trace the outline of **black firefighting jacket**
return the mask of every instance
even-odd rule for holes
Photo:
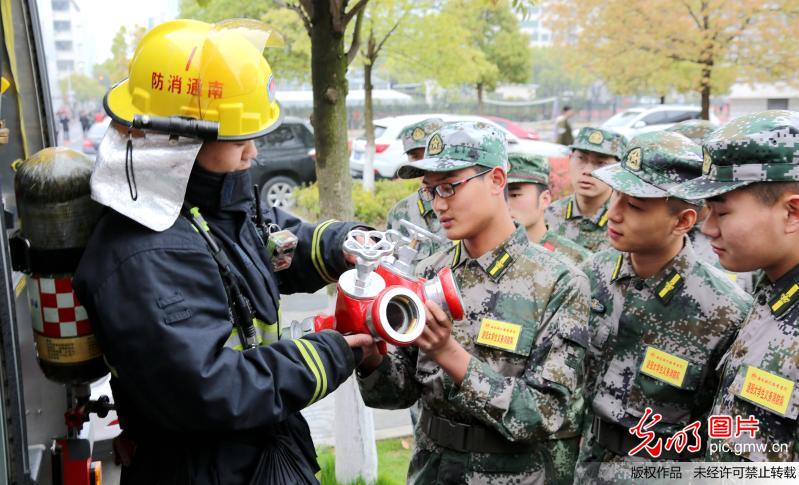
[[[309,429],[299,411],[333,391],[353,373],[354,355],[340,334],[330,331],[310,335],[298,340],[281,340],[243,351],[235,348],[227,298],[219,268],[205,242],[186,217],[180,217],[170,229],[157,233],[109,209],[93,232],[73,281],[76,294],[87,310],[112,376],[112,387],[121,425],[136,447],[132,465],[123,468],[122,483],[238,484],[263,483],[314,483],[318,468]],[[265,247],[251,218],[255,207],[248,171],[214,175],[195,166],[186,192],[187,203],[198,207],[246,285],[244,289],[262,326],[278,323],[280,293],[313,292],[347,270],[341,243],[354,224],[333,221],[311,226],[278,209],[264,210],[265,221],[290,230],[300,239],[291,267],[283,271],[272,273]]]

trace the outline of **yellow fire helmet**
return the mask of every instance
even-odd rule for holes
[[[265,47],[282,47],[283,38],[263,23],[247,19],[234,19],[212,24],[194,20],[175,20],[164,23],[152,29],[142,38],[129,65],[129,77],[113,86],[105,96],[104,107],[114,121],[124,125],[184,135],[223,140],[245,140],[259,137],[275,129],[282,122],[282,111],[275,98],[275,81],[271,68],[263,54]]]

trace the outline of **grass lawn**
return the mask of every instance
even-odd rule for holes
[[[378,476],[377,485],[401,485],[405,483],[409,461],[410,461],[412,441],[410,437],[377,441],[378,463]],[[319,475],[322,485],[344,485],[338,483],[335,478],[335,453],[333,447],[324,447],[317,450],[319,464],[321,468]],[[364,481],[358,480],[349,485],[366,485]]]

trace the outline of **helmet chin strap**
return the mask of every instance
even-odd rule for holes
[[[133,163],[133,146],[130,129],[128,131],[128,136],[126,144],[125,163],[125,171],[131,199],[135,202],[138,198],[138,188],[136,184],[135,173]]]

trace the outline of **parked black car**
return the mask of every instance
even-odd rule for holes
[[[264,136],[255,140],[258,154],[250,169],[253,182],[259,185],[261,200],[273,207],[291,208],[294,204],[293,191],[299,184],[313,183],[316,179],[314,137],[311,125],[298,118],[286,117],[281,126]]]

